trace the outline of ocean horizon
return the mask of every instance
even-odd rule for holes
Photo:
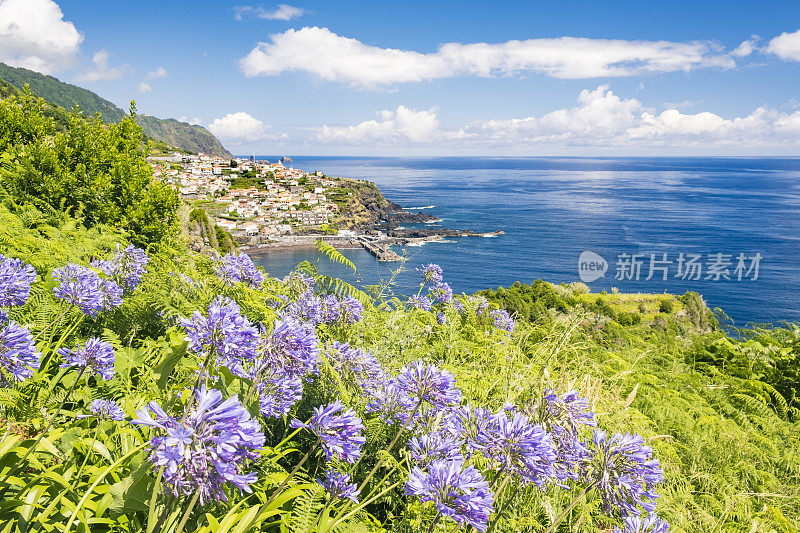
[[[410,210],[421,210],[442,219],[441,227],[482,232],[502,230],[505,234],[494,238],[462,237],[416,247],[392,247],[398,253],[409,257],[404,271],[395,277],[397,294],[415,293],[418,281],[415,267],[431,262],[440,264],[455,293],[466,293],[540,279],[559,284],[593,278],[591,271],[578,272],[579,257],[599,257],[607,266],[604,275],[587,282],[593,292],[608,291],[681,294],[687,291],[699,292],[711,308],[721,308],[738,328],[750,323],[800,322],[800,158],[774,157],[407,157],[355,157],[293,156],[293,166],[311,172],[319,170],[327,175],[375,181],[385,197]],[[380,263],[366,250],[346,249],[341,252],[357,266],[357,275],[309,250],[274,251],[254,256],[254,260],[273,276],[284,276],[305,260],[316,263],[321,272],[363,286],[390,279],[400,263]],[[275,160],[280,156],[255,156],[259,159]]]

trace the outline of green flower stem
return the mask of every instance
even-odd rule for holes
[[[199,491],[196,491],[189,504],[189,505],[175,531],[175,533],[182,533],[186,523],[198,499],[199,495]]]
[[[545,533],[553,533],[558,525],[562,522],[567,515],[588,492],[595,487],[596,483],[591,483],[579,494],[576,496],[568,506],[544,532]]]
[[[389,454],[392,450],[402,434],[403,434],[413,419],[422,404],[422,400],[420,400],[405,423],[396,435],[385,452]],[[380,458],[377,462],[366,478],[362,482],[358,488],[358,492],[360,493],[379,468],[382,466],[384,459]]]
[[[361,509],[380,498],[387,493],[395,488],[403,482],[399,481],[390,486],[382,491],[378,494],[371,498],[361,503],[348,513],[340,518],[335,518],[328,526],[322,533],[327,533],[330,529],[340,522],[348,519]]]

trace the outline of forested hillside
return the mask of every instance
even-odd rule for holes
[[[91,117],[99,113],[103,121],[110,124],[119,122],[127,115],[124,111],[111,102],[86,89],[60,81],[56,78],[23,68],[12,67],[0,62],[0,82],[9,84],[19,90],[28,85],[33,93],[51,104],[70,110],[77,106],[82,110],[85,116]],[[136,120],[141,127],[145,136],[181,150],[194,153],[200,152],[225,157],[232,157],[218,139],[202,126],[190,124],[173,119],[163,119],[146,115],[137,115]]]
[[[194,253],[179,230],[179,203],[173,191],[152,178],[142,149],[141,130],[130,116],[113,125],[69,114],[66,129],[57,128],[43,101],[25,94],[0,101],[0,454],[0,532],[40,531],[217,532],[269,531],[518,532],[795,532],[800,522],[800,446],[795,375],[800,333],[795,326],[727,335],[697,296],[590,294],[583,285],[555,286],[543,281],[472,295],[454,295],[437,265],[402,265],[419,269],[419,292],[404,296],[391,281],[360,289],[320,274],[307,262],[283,280],[257,269],[245,254]],[[330,246],[320,246],[322,259],[350,263]],[[200,215],[188,214],[201,233],[210,231]]]

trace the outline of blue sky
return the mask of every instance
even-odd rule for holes
[[[303,2],[279,3],[52,0],[0,0],[0,61],[33,68],[94,91],[124,108],[134,98],[141,113],[197,122],[213,131],[235,153],[386,155],[506,154],[511,155],[800,155],[800,5],[796,2],[429,2]]]

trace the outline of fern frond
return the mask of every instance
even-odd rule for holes
[[[346,266],[356,273],[356,266],[340,252],[328,242],[321,240],[316,242],[317,250],[331,261]]]

